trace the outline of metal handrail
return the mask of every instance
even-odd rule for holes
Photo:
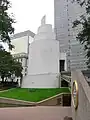
[[[71,76],[63,75],[61,75],[61,79],[62,79],[69,83],[71,87]]]

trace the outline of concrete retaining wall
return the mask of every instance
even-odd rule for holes
[[[26,105],[31,106],[35,105],[35,102],[31,102],[19,100],[13,99],[8,98],[0,97],[0,103],[6,103],[16,105],[23,105],[26,106],[24,105],[28,106]]]
[[[38,106],[70,106],[70,101],[68,102],[68,98],[71,98],[71,94],[68,94],[68,93],[62,93],[55,96],[49,98],[41,101],[43,101],[37,102],[37,104]],[[65,99],[67,100],[65,101]],[[67,98],[67,97],[69,97]],[[69,99],[70,100],[70,99]]]
[[[78,98],[78,104],[79,102],[77,110],[76,111],[73,105],[73,101],[72,104],[72,112],[73,120],[90,120],[90,87],[84,77],[82,73],[83,72],[77,71],[73,71],[72,74],[72,83],[73,85],[73,81],[76,80],[78,84],[79,91]]]
[[[54,96],[46,99],[39,102],[31,102],[19,100],[13,99],[8,98],[0,97],[0,104],[4,104],[4,102],[7,106],[7,104],[11,106],[16,106],[14,105],[19,106],[70,106],[70,102],[71,94],[65,93],[61,93],[59,94]]]

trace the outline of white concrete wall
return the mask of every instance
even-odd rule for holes
[[[28,54],[29,50],[29,46],[31,45],[28,45],[32,43],[34,38],[31,38],[33,37],[26,35],[28,36],[25,36],[14,39],[11,41],[12,43],[15,47],[11,52],[11,54],[17,54],[20,55],[18,54],[24,53]],[[25,71],[26,67],[27,69],[28,59],[24,57],[22,58],[19,58],[19,62],[23,63],[22,64],[23,70],[22,72],[25,77],[25,73],[27,74],[27,71],[26,73]],[[20,60],[22,59],[22,61]]]
[[[59,71],[59,48],[58,41],[54,40],[37,40],[39,41],[35,41],[31,44],[29,54],[30,58],[29,59],[29,64],[28,71],[29,75],[32,74],[36,74],[47,73],[51,72],[49,73],[58,73]]]
[[[28,53],[28,36],[23,36],[25,37],[22,37],[14,39],[11,41],[12,43],[15,47],[11,52],[12,54],[16,54],[24,52],[22,53]]]
[[[58,84],[59,86],[59,81],[58,81],[59,79],[57,78],[59,71],[59,45],[57,41],[55,40],[38,40],[40,41],[35,41],[31,43],[29,50],[29,58],[28,71],[28,75],[25,77],[24,77],[22,85],[23,88],[55,88],[59,87]]]
[[[52,30],[52,25],[48,24],[47,24],[40,26],[38,29],[38,34],[35,35],[35,40],[44,40],[42,39],[46,40],[46,39],[50,40],[54,39],[55,41],[55,34]]]
[[[22,83],[22,88],[58,88],[59,86],[59,80],[57,76],[59,75],[57,74],[38,74],[36,75],[28,75],[28,77],[26,77],[24,81]]]
[[[59,83],[58,80],[57,75],[59,72],[59,43],[56,39],[55,41],[55,35],[53,31],[52,30],[52,26],[48,24],[44,24],[46,25],[42,25],[39,27],[37,35],[35,35],[34,40],[29,47],[29,55],[28,70],[28,74],[23,80],[22,87],[27,88],[54,88],[59,87],[58,84]]]
[[[33,42],[34,38],[33,39],[30,35],[29,38],[29,44],[31,44]]]
[[[55,35],[52,31],[52,26],[48,24],[44,24],[46,25],[41,25],[38,29],[38,33],[35,35],[34,40],[29,47],[29,59],[28,74],[30,75],[34,74],[37,75],[35,74],[51,73],[58,73],[59,71],[59,45],[58,41],[55,40]]]
[[[72,114],[73,120],[90,120],[90,86],[88,84],[86,79],[85,78],[85,77],[82,72],[78,70],[79,71],[72,71],[71,76],[72,74],[72,81],[71,82],[73,87],[73,83],[76,79],[78,86],[78,106],[76,110],[75,109],[73,103],[73,99],[71,102]]]

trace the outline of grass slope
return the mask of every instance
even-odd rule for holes
[[[2,92],[0,93],[0,97],[12,98],[15,99],[28,101],[35,102],[42,100],[57,94],[62,93],[70,93],[70,90],[67,88],[57,88],[43,89],[34,89],[20,88],[15,88],[17,89],[8,90],[10,91]]]

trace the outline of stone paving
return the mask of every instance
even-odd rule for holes
[[[52,106],[48,107],[50,106],[38,106],[36,107],[25,107],[21,108],[23,107],[19,108],[0,108],[0,120],[63,120],[65,116],[71,116],[71,108],[69,107],[64,107],[54,106],[56,107]]]

